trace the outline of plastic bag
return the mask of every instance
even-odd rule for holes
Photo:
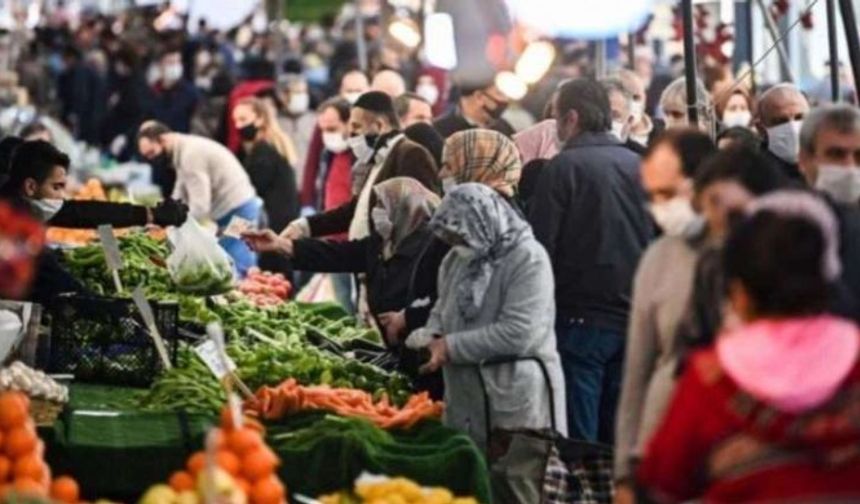
[[[183,292],[201,295],[215,295],[224,293],[233,289],[233,267],[231,258],[219,244],[216,238],[197,223],[198,222],[190,217],[181,227],[169,230],[169,238],[174,250],[166,260],[169,273],[178,290]]]

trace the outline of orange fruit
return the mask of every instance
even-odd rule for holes
[[[263,445],[263,440],[261,435],[258,431],[247,429],[235,430],[227,434],[227,445],[230,450],[234,452],[237,456],[241,457],[245,454]]]
[[[31,426],[23,425],[14,428],[7,433],[4,449],[5,453],[13,460],[29,454],[33,453],[37,446],[38,439],[34,430]]]
[[[37,481],[41,481],[47,473],[47,468],[44,462],[39,457],[34,454],[30,454],[21,457],[16,460],[13,466],[13,472],[15,479],[31,479]]]
[[[0,395],[0,428],[6,430],[22,426],[28,420],[28,401],[24,395],[16,392],[7,392]]]
[[[242,468],[242,476],[253,482],[263,479],[273,474],[279,462],[278,457],[266,446],[262,446],[244,455],[242,459],[241,470]]]
[[[0,456],[0,483],[4,483],[7,482],[12,471],[12,464],[10,460],[4,456]]]
[[[5,431],[0,430],[0,451],[2,451],[3,443],[5,439],[4,432]]]
[[[189,473],[195,478],[206,465],[206,457],[204,452],[200,451],[195,453],[188,459],[187,464],[187,468]]]
[[[24,495],[32,495],[43,496],[47,493],[44,485],[32,479],[26,478],[19,478],[14,481],[12,485],[12,491]]]
[[[80,501],[80,492],[78,484],[73,478],[66,476],[61,476],[53,481],[50,488],[50,494],[51,498],[57,501],[68,504],[74,504]]]
[[[174,489],[176,492],[180,492],[188,490],[194,490],[195,487],[194,480],[190,473],[183,471],[177,471],[170,477],[169,482],[170,487]]]
[[[234,477],[239,474],[240,466],[240,459],[233,453],[226,450],[219,450],[216,455],[216,465]]]
[[[246,497],[250,495],[252,489],[251,484],[246,480],[241,478],[237,478],[233,481],[236,485],[242,492]]]
[[[249,497],[251,504],[281,504],[284,499],[286,490],[282,483],[273,475],[260,480],[253,484],[250,496]]]

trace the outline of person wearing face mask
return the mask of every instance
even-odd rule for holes
[[[759,97],[756,118],[756,126],[764,141],[765,156],[771,164],[792,181],[802,182],[803,178],[798,168],[799,136],[802,122],[810,110],[808,102],[803,94],[792,84],[779,84],[767,90]]]
[[[612,115],[612,134],[616,136],[628,149],[639,155],[644,154],[646,149],[642,144],[631,139],[631,132],[635,119],[632,110],[632,95],[628,93],[622,82],[617,79],[604,79],[602,83],[608,94]]]
[[[146,116],[167,125],[173,132],[188,133],[191,129],[191,120],[200,99],[199,93],[194,85],[184,78],[184,71],[181,56],[179,50],[168,50],[160,57],[158,66],[159,72],[159,78],[152,87],[152,94]]]
[[[394,107],[403,128],[407,128],[417,123],[421,123],[432,124],[433,118],[432,109],[430,103],[420,96],[414,93],[405,93],[398,96],[394,99]]]
[[[561,86],[554,104],[558,135],[563,144],[562,151],[543,168],[531,202],[529,218],[537,238],[547,249],[556,274],[557,334],[567,388],[568,418],[572,436],[576,438],[611,443],[614,432],[615,405],[620,388],[621,369],[630,304],[630,288],[639,259],[653,236],[653,226],[640,180],[640,158],[611,134],[611,109],[606,91],[600,83],[591,79],[582,78],[569,81]]]
[[[696,127],[702,131],[710,134],[714,125],[714,113],[712,99],[709,92],[701,81],[697,80],[696,84],[697,94],[697,106],[699,125],[689,125],[687,113],[688,107],[687,102],[686,79],[682,77],[672,82],[662,93],[660,101],[660,108],[662,112],[665,129],[681,129],[691,127]]]
[[[483,86],[469,87],[459,86],[459,99],[456,107],[449,113],[435,120],[433,124],[439,133],[446,139],[457,132],[477,128],[493,129],[505,133],[514,131],[511,125],[501,118],[508,105],[508,98],[493,84]]]
[[[150,163],[166,171],[175,172],[177,181],[172,197],[188,205],[190,216],[205,224],[213,223],[222,232],[234,217],[239,217],[256,225],[260,221],[263,204],[258,197],[247,173],[235,156],[223,145],[207,138],[173,132],[166,125],[153,121],[147,121],[141,127],[137,135],[137,145],[141,156]],[[250,267],[256,266],[257,258],[240,239],[222,235],[218,242],[233,259],[236,269],[242,277]]]
[[[281,129],[289,136],[295,148],[296,159],[293,165],[296,169],[296,176],[299,187],[303,182],[304,168],[316,122],[316,116],[311,109],[311,100],[307,80],[299,74],[287,74],[279,79],[276,89],[278,104],[278,123]]]
[[[717,111],[717,115],[720,121],[723,130],[735,127],[752,128],[752,111],[754,108],[752,98],[745,87],[736,87],[727,94],[724,92],[721,99],[716,103]]]
[[[484,184],[468,183],[459,186],[446,195],[429,226],[437,237],[453,247],[438,270],[439,296],[425,326],[409,335],[405,345],[411,348],[427,348],[431,359],[422,369],[426,372],[443,371],[445,387],[445,423],[468,434],[481,449],[486,449],[488,427],[484,420],[489,417],[496,429],[543,429],[553,424],[557,432],[567,435],[564,382],[554,328],[553,269],[546,251],[535,238],[528,223],[494,190]],[[481,371],[477,366],[484,361],[502,357],[539,359],[549,374],[546,379],[535,362],[506,363]],[[485,377],[490,410],[485,412],[480,373]],[[555,406],[550,409],[550,393]]]
[[[340,96],[346,99],[351,105],[355,104],[359,97],[366,92],[370,90],[370,84],[366,75],[359,70],[353,70],[347,72],[342,76],[338,92]]]
[[[283,232],[282,236],[294,239],[306,237],[320,237],[347,232],[351,240],[365,238],[369,232],[369,212],[372,205],[372,187],[393,177],[412,177],[434,191],[439,191],[439,182],[436,165],[428,151],[405,137],[399,130],[399,121],[395,113],[391,98],[383,92],[371,91],[361,96],[350,111],[348,143],[356,160],[353,170],[354,179],[353,196],[350,201],[333,210],[293,221]]]
[[[424,74],[418,77],[417,83],[415,89],[415,93],[425,101],[430,104],[431,108],[435,110],[440,101],[441,95],[440,91],[433,77],[434,76]]]
[[[439,267],[451,247],[433,235],[428,223],[439,203],[439,197],[414,179],[406,177],[395,177],[379,184],[373,188],[375,202],[370,215],[372,233],[363,239],[341,242],[317,239],[290,240],[279,236],[271,230],[248,233],[243,237],[259,252],[274,252],[291,258],[295,267],[304,271],[366,274],[368,290],[367,296],[370,312],[384,330],[385,342],[390,349],[400,355],[404,371],[416,379],[418,390],[429,390],[435,399],[441,399],[441,376],[419,377],[417,370],[417,356],[403,348],[403,341],[412,331],[424,326],[437,297],[437,283]]]
[[[632,122],[629,133],[629,139],[644,147],[648,147],[663,131],[663,124],[656,124],[646,112],[646,102],[647,98],[646,87],[642,78],[635,72],[625,69],[620,69],[616,77],[622,84],[631,97],[630,108],[630,112],[632,116]]]
[[[272,109],[258,98],[245,98],[233,109],[233,120],[243,140],[243,147],[241,160],[258,195],[263,201],[269,227],[281,230],[300,214],[295,174],[289,162],[278,150],[276,145],[289,140],[278,127]],[[259,257],[258,266],[263,270],[283,273],[289,277],[292,271],[289,262],[282,256],[275,254],[264,254]]]

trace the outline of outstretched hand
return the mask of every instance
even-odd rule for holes
[[[291,239],[279,237],[273,230],[267,229],[263,230],[247,231],[242,233],[242,239],[247,243],[250,248],[256,252],[271,252],[280,253],[291,257],[293,253],[293,243]]]

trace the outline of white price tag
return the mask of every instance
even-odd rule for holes
[[[235,363],[227,355],[225,358],[220,355],[216,343],[210,339],[198,345],[194,348],[195,352],[206,365],[218,380],[222,380],[231,373],[236,371],[237,367]],[[226,360],[226,368],[224,364]]]

